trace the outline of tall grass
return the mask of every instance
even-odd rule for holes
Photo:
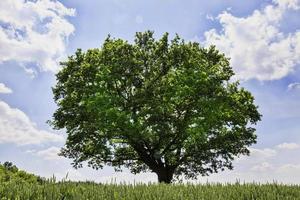
[[[232,184],[199,184],[195,185],[189,184],[174,184],[170,185],[162,184],[99,184],[91,182],[69,182],[71,181],[56,182],[52,179],[41,184],[37,183],[30,183],[23,181],[18,182],[14,181],[4,182],[0,183],[0,199],[3,200],[77,200],[97,200],[95,199],[104,200],[199,200],[282,200],[291,200],[300,199],[300,186],[298,185],[265,184],[242,184],[238,183]]]

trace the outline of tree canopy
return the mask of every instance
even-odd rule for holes
[[[153,32],[148,31],[143,33],[136,33],[134,43],[109,37],[105,40],[101,48],[90,49],[85,52],[79,49],[65,61],[61,63],[62,69],[56,74],[57,82],[53,89],[54,99],[58,106],[54,114],[51,123],[55,129],[65,129],[68,135],[65,146],[61,151],[61,155],[73,159],[73,167],[81,167],[83,162],[87,162],[89,166],[97,169],[107,165],[113,166],[117,170],[121,170],[122,166],[129,168],[132,173],[151,171],[157,173],[159,182],[170,183],[173,179],[183,175],[187,178],[195,178],[199,175],[207,175],[227,168],[232,169],[232,162],[236,155],[249,155],[249,146],[257,141],[254,126],[261,118],[250,92],[239,86],[239,82],[230,80],[234,73],[227,58],[213,46],[207,48],[201,47],[197,42],[186,42],[177,35],[170,42],[167,33],[157,40],[153,36]]]

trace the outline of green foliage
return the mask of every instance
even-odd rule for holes
[[[45,181],[45,179],[41,177],[28,173],[22,170],[20,170],[14,165],[10,162],[6,162],[2,164],[0,162],[0,183],[16,182],[23,183],[41,183]]]
[[[221,200],[295,200],[300,199],[300,185],[292,185],[266,184],[262,185],[256,184],[216,184],[194,185],[188,184],[175,184],[171,185],[161,184],[152,184],[146,185],[144,184],[128,185],[123,184],[119,185],[112,184],[108,185],[106,184],[67,182],[54,183],[50,181],[43,184],[11,182],[4,184],[0,182],[0,200],[51,200],[55,199],[80,200],[141,200],[139,199],[148,200]]]
[[[249,151],[247,147],[256,142],[255,130],[252,126],[261,118],[254,103],[254,98],[251,93],[240,87],[238,82],[229,81],[234,74],[230,66],[228,59],[213,46],[207,49],[194,42],[185,42],[177,36],[169,42],[167,33],[159,40],[153,39],[153,32],[137,33],[133,45],[121,39],[112,39],[108,37],[100,49],[90,49],[85,52],[79,50],[66,61],[61,63],[63,68],[57,75],[57,83],[53,89],[54,99],[58,106],[51,123],[55,129],[66,129],[68,135],[65,147],[61,150],[61,155],[73,159],[75,167],[81,167],[83,161],[87,161],[89,165],[97,169],[107,165],[113,166],[119,171],[123,165],[128,168],[134,173],[150,170],[158,174],[159,181],[170,182],[173,178],[173,173],[177,176],[184,174],[186,178],[195,178],[199,175],[207,175],[227,168],[232,169],[232,161],[236,155],[248,155]]]

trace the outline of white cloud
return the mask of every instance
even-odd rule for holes
[[[55,146],[51,146],[53,147],[50,147],[46,149],[37,151],[35,150],[28,150],[27,153],[28,153],[39,156],[40,157],[46,160],[59,160],[64,158],[58,155],[59,151],[60,153],[60,148]]]
[[[214,21],[216,18],[212,15],[210,14],[206,14],[206,19],[211,20],[209,21]]]
[[[299,82],[295,82],[288,85],[288,90],[300,89],[300,83]]]
[[[231,64],[236,73],[236,78],[244,80],[252,79],[265,80],[272,80],[281,79],[293,71],[296,65],[300,63],[300,31],[298,30],[292,33],[286,34],[280,31],[280,24],[282,24],[283,16],[290,10],[295,10],[299,9],[299,1],[293,0],[277,0],[272,2],[274,3],[260,10],[255,10],[250,16],[244,17],[236,17],[226,11],[217,16],[223,28],[221,32],[218,32],[214,29],[205,32],[205,44],[207,45],[214,44],[229,57],[231,58]]]
[[[64,56],[65,50],[65,44],[67,39],[74,31],[74,26],[65,18],[68,16],[73,16],[76,10],[67,8],[58,1],[46,0],[29,1],[21,0],[1,0],[0,3],[0,63],[6,61],[12,60],[23,63],[32,62],[38,64],[41,70],[54,72],[58,70],[58,61]]]
[[[272,0],[280,6],[278,7],[280,7],[284,9],[289,8],[294,9],[298,9],[300,8],[299,4],[299,0]]]
[[[300,147],[300,145],[299,145],[295,143],[283,143],[278,145],[277,144],[277,148],[282,149],[291,150],[295,149],[299,149]]]
[[[2,83],[0,83],[0,93],[8,94],[14,92],[4,84]]]
[[[273,169],[273,167],[270,163],[266,162],[262,162],[264,163],[261,163],[252,167],[251,169],[252,171],[263,172]]]
[[[63,142],[64,138],[60,135],[55,134],[47,131],[38,129],[35,124],[31,121],[25,113],[20,110],[15,108],[11,108],[9,105],[2,101],[0,101],[0,143],[13,143],[18,145],[37,144],[48,142]]]
[[[300,169],[300,164],[285,164],[281,166],[277,169],[277,172],[286,173],[295,172],[296,170],[297,175]]]
[[[262,163],[268,162],[268,160],[273,158],[277,156],[278,154],[278,153],[275,149],[269,148],[260,149],[256,148],[249,148],[250,152],[250,155],[248,156],[243,156],[236,158],[235,163],[238,165],[252,166],[259,165]]]
[[[252,157],[259,158],[266,158],[273,157],[277,154],[276,150],[268,148],[260,149],[253,148],[249,148],[250,152],[250,156]]]

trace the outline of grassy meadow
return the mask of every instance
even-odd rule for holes
[[[171,184],[173,185],[160,184],[99,184],[91,182],[71,182],[67,181],[63,182],[57,182],[49,180],[41,183],[31,183],[23,181],[11,181],[0,183],[0,200],[7,200],[11,199],[22,200],[46,200],[61,199],[78,200],[82,199],[87,200],[162,200],[193,200],[197,199],[202,200],[281,200],[285,199],[289,200],[300,199],[300,185],[282,185],[274,183],[272,184],[225,184],[202,184],[198,185],[186,184]]]
[[[9,161],[2,164],[0,162],[0,200],[99,200],[186,200],[272,200],[289,200],[300,199],[300,185],[284,185],[275,183],[269,184],[242,184],[238,182],[234,184],[185,184],[181,183],[171,184],[145,184],[137,183],[131,184],[111,182],[110,184],[104,184],[92,182],[74,182],[67,180],[67,175],[62,181],[58,181],[54,178],[48,179],[35,175],[19,169]]]

